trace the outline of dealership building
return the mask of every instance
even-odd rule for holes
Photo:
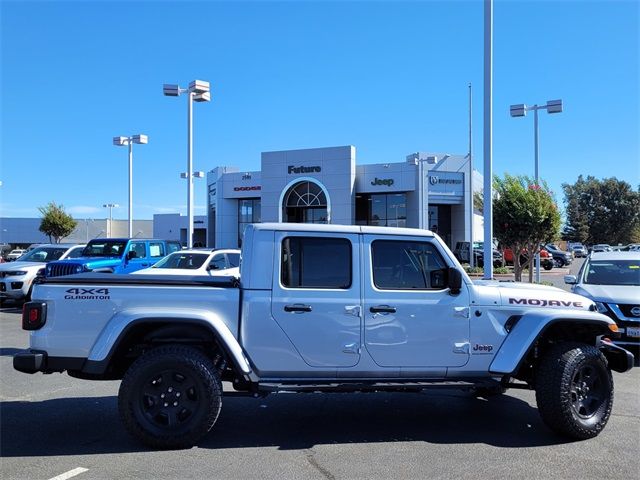
[[[469,239],[472,210],[470,198],[470,170],[467,156],[419,152],[408,155],[404,162],[357,165],[355,146],[334,147],[270,152],[262,152],[260,171],[242,171],[235,167],[219,166],[207,174],[208,203],[206,234],[208,247],[227,248],[241,246],[243,229],[248,223],[267,222],[323,223],[350,225],[369,225],[429,229],[437,232],[450,247],[454,247],[456,242]],[[474,240],[482,239],[482,216],[475,214],[474,219]],[[483,179],[478,172],[473,171],[473,191],[480,191]]]

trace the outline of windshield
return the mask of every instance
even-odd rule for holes
[[[599,261],[592,261],[585,270],[583,284],[606,285],[617,285],[640,286],[640,260],[614,260],[608,261],[603,260]]]
[[[169,255],[151,267],[153,268],[166,269],[198,269],[203,265],[209,256],[209,254],[175,252],[175,253]]]
[[[119,257],[123,254],[127,241],[119,240],[92,240],[85,248],[82,253],[82,257]]]
[[[34,249],[20,257],[19,261],[38,262],[49,262],[54,260],[58,260],[68,249],[68,247],[39,247]]]

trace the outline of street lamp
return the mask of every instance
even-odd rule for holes
[[[118,208],[120,204],[109,203],[107,204],[103,204],[104,209],[105,208],[109,208],[109,221],[107,227],[107,238],[110,238],[112,234],[112,209],[114,208]]]
[[[130,239],[132,237],[133,225],[132,200],[132,170],[133,156],[132,145],[133,143],[142,144],[148,144],[148,135],[139,134],[127,137],[123,136],[113,137],[113,144],[117,146],[129,146],[129,201],[128,224],[128,235]]]
[[[184,93],[188,93],[188,120],[187,153],[187,171],[182,178],[186,178],[188,186],[187,195],[187,214],[188,218],[187,239],[187,247],[191,249],[193,241],[193,176],[194,178],[192,155],[192,102],[209,102],[211,98],[209,81],[195,80],[190,83],[188,88],[184,89],[176,84],[163,84],[163,95],[176,97]]]
[[[563,109],[562,99],[547,101],[546,105],[538,105],[528,106],[524,104],[516,104],[510,106],[510,115],[513,117],[524,117],[528,111],[534,111],[534,147],[535,169],[535,181],[536,185],[539,185],[539,157],[538,153],[539,149],[538,132],[538,110],[547,110],[548,114],[561,113]],[[538,250],[535,257],[536,265],[536,282],[540,284],[540,255]],[[515,260],[515,252],[514,254],[514,262]]]

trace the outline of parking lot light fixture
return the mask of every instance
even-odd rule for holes
[[[561,113],[563,110],[563,104],[561,99],[547,101],[545,105],[538,105],[528,106],[525,104],[515,104],[510,106],[510,113],[511,117],[525,117],[528,111],[534,111],[534,154],[535,182],[536,186],[539,186],[539,147],[538,110],[547,110],[548,114]],[[540,284],[540,255],[538,251],[535,258],[536,268],[536,282]]]
[[[194,101],[199,103],[211,101],[210,84],[208,81],[198,80],[194,80],[189,83],[189,87],[185,89],[176,84],[163,84],[163,94],[166,96],[172,96],[176,97],[187,92],[188,100],[187,145],[187,172],[181,174],[181,178],[187,179],[187,215],[188,219],[187,236],[187,248],[191,248],[193,243],[193,178],[203,178],[193,173],[192,144],[192,104]]]
[[[112,209],[114,208],[118,208],[120,204],[111,203],[107,203],[109,204],[103,204],[104,209],[105,208],[109,208],[109,218],[107,228],[107,238],[111,238],[112,232]]]
[[[143,134],[137,134],[130,136],[123,136],[113,137],[113,144],[117,146],[129,146],[129,202],[128,215],[128,235],[130,239],[133,235],[133,203],[132,198],[133,194],[132,181],[133,172],[132,168],[133,160],[133,155],[132,144],[148,144],[148,136]]]

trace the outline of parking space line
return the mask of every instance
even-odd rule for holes
[[[66,480],[73,477],[85,472],[89,469],[81,467],[77,467],[79,468],[76,468],[61,474],[50,479],[48,480]]]

